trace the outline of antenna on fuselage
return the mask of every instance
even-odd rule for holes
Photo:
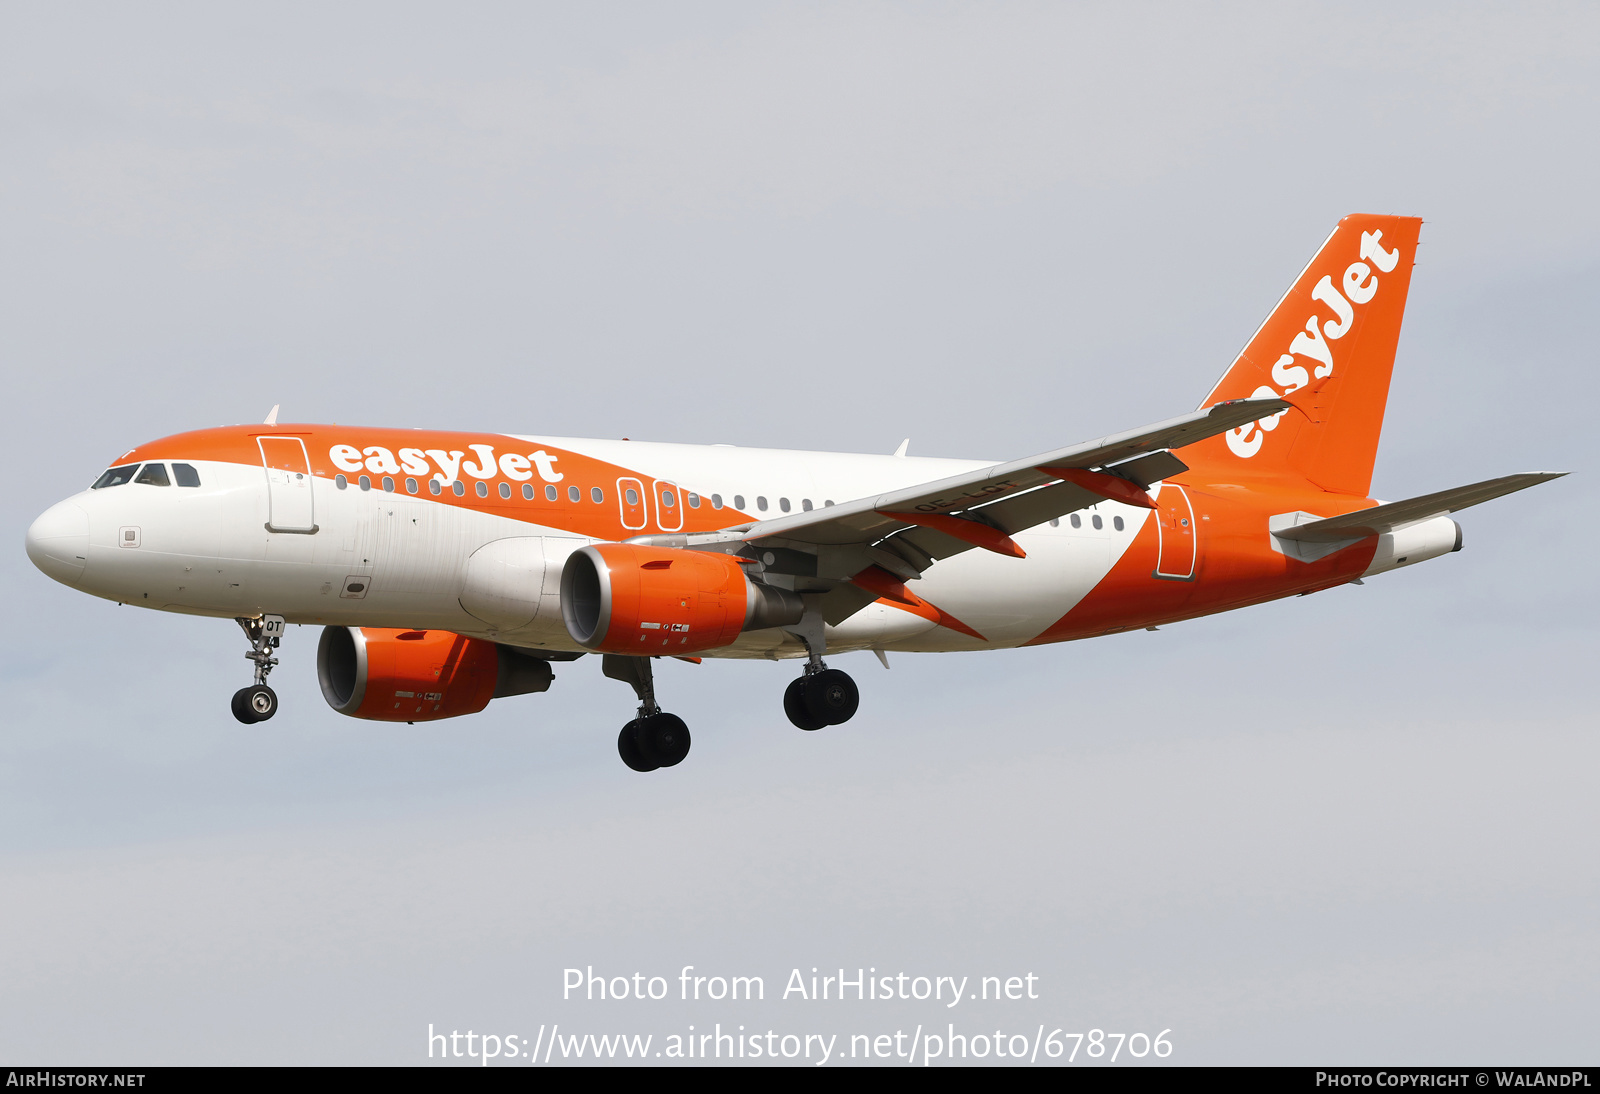
[[[894,457],[905,457],[909,446],[909,438],[905,438],[894,452]]]
[[[270,411],[263,422],[264,425],[273,426],[277,425],[277,416],[280,408],[280,404],[274,404]]]

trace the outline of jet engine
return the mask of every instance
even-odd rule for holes
[[[364,719],[412,722],[454,717],[479,712],[494,698],[548,690],[554,674],[548,662],[491,642],[468,638],[446,631],[395,630],[328,626],[323,629],[317,656],[318,679],[325,699],[337,712]]]
[[[615,543],[582,547],[567,558],[561,580],[561,607],[568,634],[586,648],[610,653],[643,655],[686,654],[727,646],[743,631],[799,623],[805,608],[796,593],[752,582],[738,561],[725,554]]]

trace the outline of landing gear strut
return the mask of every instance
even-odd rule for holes
[[[814,606],[808,603],[806,614],[798,625],[787,629],[804,643],[808,652],[808,661],[803,675],[788,686],[784,698],[784,710],[791,722],[802,730],[813,731],[828,725],[844,724],[856,713],[859,703],[859,691],[852,678],[841,670],[827,668],[822,658],[825,647],[824,621]]]
[[[638,716],[620,729],[617,745],[619,754],[626,765],[634,771],[646,772],[679,764],[690,751],[691,736],[685,723],[675,715],[661,711],[655,700],[651,659],[647,657],[606,654],[602,659],[602,675],[627,683],[634,689],[639,701]]]
[[[255,663],[255,683],[234,693],[231,704],[232,712],[239,722],[249,724],[270,719],[278,709],[277,695],[266,683],[267,674],[280,662],[270,651],[279,647],[285,628],[285,621],[281,616],[265,615],[254,619],[241,617],[236,619],[253,647],[244,656]]]

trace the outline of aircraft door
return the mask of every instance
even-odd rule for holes
[[[617,489],[623,527],[631,531],[644,529],[647,521],[647,508],[644,496],[644,487],[639,479],[626,477],[617,479]]]
[[[1195,575],[1198,551],[1198,533],[1191,504],[1184,489],[1177,485],[1168,483],[1162,485],[1157,500],[1158,558],[1154,577],[1171,580],[1192,580]]]
[[[312,477],[303,441],[298,437],[279,437],[261,436],[258,442],[267,479],[269,502],[267,531],[277,533],[313,534],[319,531],[315,523]]]
[[[674,532],[682,529],[684,521],[682,509],[682,495],[674,484],[657,480],[653,483],[656,523],[662,532]]]

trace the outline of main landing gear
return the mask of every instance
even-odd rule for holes
[[[619,754],[626,765],[633,770],[643,772],[674,766],[682,761],[690,750],[691,736],[685,723],[675,715],[661,711],[655,700],[650,657],[606,654],[602,658],[602,671],[605,676],[627,683],[634,689],[640,703],[637,717],[621,728],[617,744]]]
[[[251,643],[253,648],[244,656],[255,663],[255,681],[253,685],[239,690],[232,698],[231,710],[240,723],[251,724],[269,719],[278,711],[277,695],[266,683],[267,676],[278,661],[270,652],[279,647],[285,628],[285,621],[281,616],[265,615],[254,619],[241,617],[236,619]]]
[[[801,730],[814,731],[829,725],[838,725],[848,721],[856,713],[859,703],[859,691],[853,679],[841,670],[827,668],[822,657],[826,645],[822,617],[808,605],[808,611],[799,624],[787,629],[804,643],[808,652],[808,661],[803,675],[788,686],[784,696],[784,710],[791,722]]]
[[[793,724],[802,730],[813,731],[829,725],[843,724],[856,713],[859,703],[859,691],[853,679],[844,671],[820,667],[814,670],[808,665],[806,674],[792,682],[786,689],[783,702],[785,713]]]

